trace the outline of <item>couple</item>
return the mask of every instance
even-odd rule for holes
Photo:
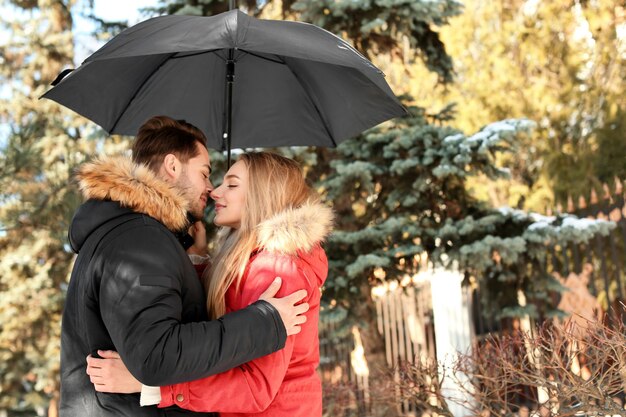
[[[70,281],[62,325],[61,368],[61,416],[179,416],[202,412],[218,412],[222,415],[321,416],[321,386],[316,370],[319,360],[317,325],[319,310],[320,288],[327,274],[327,260],[320,244],[331,230],[332,212],[321,204],[304,181],[300,167],[292,160],[265,152],[243,154],[227,173],[222,184],[214,190],[209,179],[211,168],[204,135],[191,124],[161,116],[150,119],[140,128],[132,150],[132,158],[104,158],[80,167],[77,178],[86,201],[75,213],[70,230],[70,243],[78,255]],[[201,219],[209,194],[216,202],[215,223],[221,227],[215,255],[200,280],[180,238],[190,225],[190,218]],[[89,356],[89,376],[86,372],[85,358]]]

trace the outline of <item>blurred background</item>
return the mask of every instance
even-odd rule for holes
[[[308,178],[339,215],[335,233],[327,243],[331,269],[323,294],[321,342],[326,415],[471,415],[476,400],[465,391],[461,409],[445,404],[436,377],[419,390],[404,367],[445,360],[445,355],[481,345],[489,334],[508,332],[550,320],[588,313],[610,329],[620,329],[626,250],[624,183],[626,179],[626,2],[613,0],[266,0],[240,0],[238,8],[254,17],[305,21],[316,24],[345,39],[385,72],[389,84],[411,114],[385,123],[332,149],[293,148],[274,149],[303,163]],[[62,70],[76,67],[108,39],[134,23],[161,14],[211,15],[228,10],[228,2],[213,0],[1,0],[0,11],[0,416],[56,416],[59,392],[60,319],[73,258],[66,236],[71,216],[81,200],[72,174],[77,166],[95,155],[128,152],[132,137],[108,136],[100,127],[53,102],[38,99]],[[515,399],[502,394],[503,401],[533,409],[542,391],[533,387],[531,394]],[[212,152],[217,184],[225,167],[224,154]],[[605,395],[623,402],[623,387]],[[438,388],[424,396],[430,385]]]

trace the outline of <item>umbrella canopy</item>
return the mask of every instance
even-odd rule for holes
[[[143,122],[156,115],[165,115],[193,123],[207,135],[209,147],[223,150],[231,147],[224,138],[232,139],[232,148],[292,146],[334,146],[368,128],[406,112],[384,79],[384,74],[345,41],[325,30],[307,23],[255,19],[237,9],[210,17],[170,15],[149,19],[122,32],[85,60],[81,66],[67,75],[43,96],[59,103],[94,121],[109,133],[135,135]],[[232,134],[227,136],[229,122],[232,122]],[[232,92],[230,97],[227,80],[231,82]]]

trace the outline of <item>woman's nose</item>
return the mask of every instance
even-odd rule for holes
[[[218,191],[221,187],[221,186],[213,189],[209,192],[209,195],[213,200],[217,200],[219,198]]]

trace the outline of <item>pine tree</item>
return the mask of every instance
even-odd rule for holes
[[[71,179],[75,167],[98,149],[114,151],[116,140],[110,140],[103,147],[101,129],[83,127],[89,122],[47,100],[38,100],[60,71],[72,65],[73,52],[71,1],[40,0],[3,2],[0,23],[10,39],[0,49],[0,84],[4,85],[0,103],[0,117],[2,128],[0,132],[0,272],[0,370],[0,409],[16,411],[50,408],[49,415],[55,415],[59,388],[60,322],[65,290],[73,256],[67,243],[67,230],[71,216],[81,199]]]
[[[401,280],[418,272],[425,256],[431,264],[457,269],[480,285],[482,310],[496,319],[527,316],[536,318],[560,315],[550,297],[563,289],[553,277],[546,259],[548,245],[587,242],[597,235],[606,235],[615,227],[611,222],[582,220],[571,217],[548,217],[511,209],[495,209],[473,197],[468,190],[468,180],[480,173],[493,180],[508,176],[508,170],[496,167],[495,154],[516,152],[516,141],[532,132],[535,123],[524,119],[515,119],[492,123],[472,135],[467,135],[443,122],[450,117],[446,113],[427,116],[420,108],[412,108],[412,117],[396,120],[388,126],[372,130],[358,138],[343,143],[335,150],[317,150],[317,162],[308,174],[311,179],[319,178],[317,186],[338,213],[336,229],[327,245],[330,262],[329,278],[324,289],[324,300],[336,310],[347,312],[349,323],[357,323],[361,329],[366,356],[374,373],[369,375],[374,382],[384,377],[384,346],[375,324],[375,310],[371,296],[372,287],[385,281]],[[529,302],[521,306],[517,298],[521,292]]]

